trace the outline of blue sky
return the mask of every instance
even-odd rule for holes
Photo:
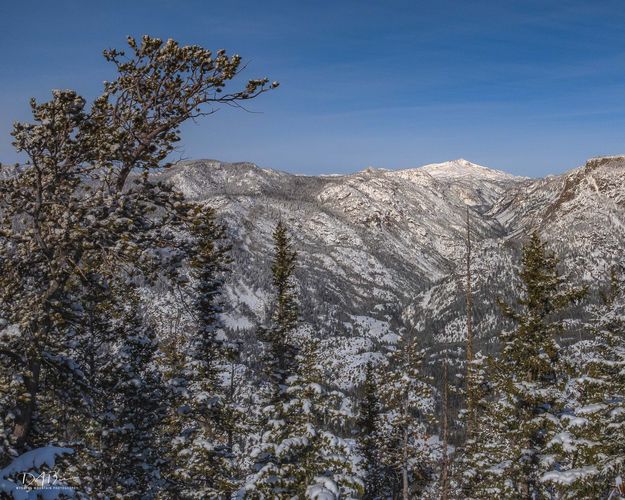
[[[280,88],[248,104],[253,114],[227,108],[195,124],[185,126],[180,156],[187,158],[213,158],[229,161],[247,161],[292,172],[312,174],[356,171],[368,166],[402,168],[463,157],[477,163],[523,175],[536,176],[561,172],[583,163],[590,156],[625,153],[625,3],[618,1],[435,1],[303,0],[250,2],[236,0],[208,1],[61,1],[3,0],[0,4],[0,162],[17,161],[9,134],[13,121],[29,119],[28,98],[46,99],[51,88],[72,88],[91,98],[99,93],[102,81],[113,77],[112,69],[101,57],[102,48],[123,46],[127,35],[149,34],[241,54],[248,65],[245,76],[252,78],[267,76],[282,83]]]

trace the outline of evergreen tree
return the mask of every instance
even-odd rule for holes
[[[359,496],[364,490],[364,485],[355,471],[356,451],[350,443],[340,436],[349,430],[351,410],[351,401],[345,393],[337,388],[328,387],[327,378],[321,365],[323,353],[320,349],[320,342],[312,338],[305,338],[300,341],[300,350],[297,376],[291,383],[289,389],[291,396],[301,407],[300,433],[307,432],[310,436],[309,453],[312,459],[309,463],[304,481],[308,489],[321,481],[324,485],[329,481],[336,485],[340,498],[350,498]]]
[[[181,195],[165,184],[150,182],[149,171],[169,165],[166,160],[179,138],[179,126],[186,121],[214,111],[205,107],[248,100],[277,85],[269,85],[267,79],[249,81],[242,90],[226,93],[221,91],[241,70],[241,58],[221,51],[214,54],[204,48],[144,36],[140,42],[128,38],[129,53],[108,49],[104,57],[116,67],[118,77],[105,83],[104,93],[88,107],[85,100],[73,91],[54,91],[50,102],[31,102],[34,123],[17,123],[12,133],[16,149],[28,157],[28,165],[0,176],[0,196],[3,200],[0,222],[0,315],[3,319],[2,330],[17,328],[20,334],[8,336],[0,349],[0,413],[3,417],[0,440],[5,453],[16,454],[37,443],[37,427],[58,412],[42,402],[51,400],[54,392],[69,392],[76,386],[85,388],[81,369],[65,350],[88,308],[85,292],[95,274],[104,287],[121,276],[129,275],[149,281],[176,273],[186,252],[172,234],[184,224],[188,208]],[[66,436],[46,434],[50,443]],[[0,455],[0,465],[8,457]],[[143,174],[131,177],[133,171]],[[65,386],[52,385],[53,380]]]
[[[374,366],[370,361],[366,366],[364,380],[361,390],[362,395],[360,399],[359,416],[357,421],[358,437],[358,448],[363,460],[362,468],[365,481],[365,498],[372,499],[381,497],[384,493],[385,477],[381,461],[383,452],[381,448],[382,438],[382,422],[381,418],[382,408],[380,400],[378,383]]]
[[[521,298],[517,301],[520,310],[502,303],[502,313],[516,324],[516,328],[501,335],[501,353],[494,363],[495,400],[488,411],[494,417],[492,433],[478,453],[491,452],[489,464],[482,472],[488,476],[482,487],[507,498],[531,499],[550,494],[542,479],[544,473],[557,467],[546,446],[559,431],[558,418],[565,404],[564,388],[565,372],[557,339],[564,331],[562,315],[569,305],[583,298],[586,289],[567,286],[565,278],[560,275],[557,268],[558,262],[554,254],[548,250],[537,234],[533,233],[523,250],[521,276],[524,287]]]
[[[403,499],[421,496],[434,461],[427,428],[434,416],[434,400],[429,380],[423,373],[424,352],[419,346],[416,338],[402,340],[388,358],[388,367],[381,385],[384,425],[379,434],[381,456],[379,458],[386,471],[387,494],[398,496],[400,491]]]
[[[264,360],[265,371],[273,391],[272,400],[284,398],[287,379],[295,373],[297,352],[293,336],[298,321],[299,309],[292,279],[298,253],[293,249],[293,245],[285,224],[280,220],[273,233],[275,253],[271,269],[275,294],[275,298],[271,315],[269,328],[261,330],[260,337],[266,343],[268,352]]]
[[[544,475],[543,480],[553,485],[560,498],[607,498],[621,484],[625,468],[625,323],[624,319],[625,307],[622,277],[613,268],[609,288],[602,296],[604,305],[594,307],[594,337],[588,346],[584,341],[575,349],[581,351],[571,366],[572,378],[569,384],[570,402],[561,417],[563,431],[552,439],[549,446],[561,468]]]
[[[348,443],[334,432],[345,427],[346,396],[339,391],[326,387],[319,357],[318,340],[294,336],[298,318],[298,308],[292,278],[296,260],[296,254],[284,224],[279,222],[274,233],[275,254],[272,269],[276,298],[270,326],[263,332],[263,337],[268,344],[265,365],[270,386],[267,404],[262,410],[265,415],[261,423],[261,442],[254,452],[256,471],[248,478],[245,488],[249,495],[264,495],[268,498],[293,498],[319,494],[319,490],[336,491],[338,495],[352,495],[363,488],[352,470],[352,451]]]
[[[274,293],[275,293],[268,326],[260,328],[259,337],[263,342],[265,347],[262,362],[265,380],[264,386],[266,393],[261,401],[262,407],[258,425],[260,442],[253,449],[254,473],[246,479],[245,489],[256,494],[279,497],[286,497],[299,485],[293,476],[292,467],[298,460],[298,456],[306,446],[306,439],[300,436],[290,440],[290,434],[293,424],[288,391],[289,380],[296,375],[297,365],[297,350],[295,346],[294,332],[298,321],[298,305],[294,291],[293,276],[297,255],[285,224],[279,220],[273,233],[274,257],[271,268]]]
[[[489,499],[500,491],[497,485],[499,478],[493,473],[498,469],[490,469],[498,464],[493,460],[498,457],[502,457],[505,451],[505,442],[500,441],[497,432],[497,422],[490,410],[493,394],[493,386],[491,373],[492,359],[486,357],[479,352],[473,357],[471,370],[466,371],[471,374],[473,395],[473,414],[476,424],[468,435],[462,447],[456,451],[451,474],[451,486],[452,498],[473,499]]]
[[[301,339],[296,374],[287,380],[287,401],[277,408],[276,415],[280,416],[284,424],[269,429],[264,436],[274,456],[280,457],[272,469],[278,481],[264,490],[290,498],[294,496],[303,496],[321,485],[327,488],[328,484],[332,484],[340,497],[353,497],[362,492],[363,486],[353,469],[354,453],[348,442],[340,437],[339,431],[345,428],[347,416],[345,409],[349,404],[347,397],[341,391],[329,389],[324,381],[324,373],[320,366],[320,354],[318,348],[318,341],[314,339]]]
[[[167,378],[170,383],[171,410],[167,420],[166,436],[171,440],[167,477],[170,481],[169,490],[173,494],[187,498],[217,497],[234,491],[237,487],[232,464],[231,435],[235,427],[238,413],[228,402],[221,374],[226,364],[226,348],[223,338],[218,337],[220,325],[219,315],[222,310],[221,296],[230,248],[226,243],[225,227],[215,221],[215,213],[211,208],[195,207],[190,229],[193,246],[191,263],[193,308],[196,327],[184,340],[184,356],[180,358],[173,352],[167,351],[172,365],[167,367]],[[182,346],[169,346],[175,350]]]
[[[78,467],[81,477],[90,478],[81,485],[92,498],[102,498],[119,496],[136,497],[153,497],[160,484],[160,451],[156,430],[164,415],[163,401],[164,397],[160,374],[155,368],[154,364],[157,345],[153,329],[148,326],[141,312],[138,292],[127,285],[118,285],[112,289],[119,305],[113,312],[117,315],[111,321],[115,343],[100,345],[96,357],[98,372],[92,380],[96,383],[93,416],[88,427],[87,444]]]

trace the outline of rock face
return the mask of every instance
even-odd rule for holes
[[[372,356],[380,342],[392,342],[401,328],[413,328],[426,340],[462,340],[464,333],[463,263],[467,212],[474,242],[474,275],[476,332],[487,342],[501,326],[495,303],[496,296],[509,297],[516,283],[515,270],[520,245],[527,234],[535,229],[554,246],[571,278],[594,285],[606,279],[609,266],[622,259],[625,237],[625,157],[592,158],[583,166],[563,175],[537,179],[518,177],[460,160],[403,170],[368,169],[351,175],[297,176],[244,163],[230,164],[209,160],[185,162],[161,174],[191,199],[216,207],[230,230],[234,245],[234,269],[227,288],[229,308],[224,317],[228,329],[252,330],[265,313],[270,285],[269,269],[272,251],[271,231],[280,218],[289,226],[299,253],[297,277],[305,329],[325,340],[337,358],[348,355],[355,366]]]

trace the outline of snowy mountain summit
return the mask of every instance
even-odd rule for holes
[[[461,158],[459,159],[446,162],[425,165],[420,169],[437,178],[453,179],[462,178],[488,179],[497,180],[510,179],[515,178],[515,176],[500,170],[495,170],[471,162]]]
[[[538,230],[552,245],[572,278],[584,282],[600,282],[607,277],[607,268],[621,255],[625,236],[625,156],[593,158],[583,166],[561,175],[534,180],[483,167],[462,159],[403,170],[367,169],[350,175],[298,176],[245,163],[230,164],[212,160],[182,162],[161,175],[193,200],[214,206],[228,226],[233,242],[234,271],[227,286],[230,309],[224,316],[229,329],[253,329],[266,313],[272,245],[271,234],[278,219],[283,220],[293,236],[299,253],[297,280],[306,328],[322,338],[338,357],[348,352],[356,363],[365,360],[379,342],[391,341],[403,327],[415,328],[425,336],[461,340],[464,334],[462,283],[467,213],[474,247],[476,327],[479,336],[488,339],[497,328],[496,297],[508,295],[514,283],[519,247],[531,231]]]

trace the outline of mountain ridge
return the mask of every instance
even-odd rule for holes
[[[392,170],[369,169],[343,176],[301,176],[258,167],[248,162],[190,161],[170,168],[157,177],[171,183],[192,200],[213,206],[227,226],[233,245],[233,269],[226,286],[227,305],[224,318],[228,331],[250,336],[267,315],[271,288],[270,263],[272,252],[271,233],[277,221],[282,220],[290,230],[299,254],[296,282],[302,308],[302,330],[323,339],[330,354],[352,361],[347,368],[337,363],[338,376],[350,380],[359,373],[355,367],[380,350],[380,345],[407,328],[431,341],[462,340],[464,333],[463,261],[467,214],[470,220],[474,249],[475,331],[487,344],[502,327],[495,298],[513,297],[519,248],[530,231],[538,230],[562,259],[563,268],[574,280],[596,284],[603,280],[625,242],[625,157],[594,159],[564,174],[538,179],[524,178],[480,166],[468,168],[477,175],[455,175],[471,162],[435,164],[439,175],[431,175],[427,168]]]
[[[282,174],[286,174],[301,177],[346,177],[355,175],[366,172],[397,172],[423,170],[428,171],[449,166],[453,166],[485,171],[488,171],[510,177],[529,178],[524,176],[520,176],[507,172],[478,164],[462,158],[435,163],[431,163],[413,167],[403,167],[395,168],[368,166],[354,172],[342,173],[324,173],[320,174],[292,173],[285,170],[268,167],[263,167],[251,161],[243,161],[227,162],[212,158],[199,158],[197,159],[188,159],[175,162],[170,168],[176,168],[185,165],[197,163],[215,164],[218,163],[226,165],[246,165],[264,171],[271,171]]]

